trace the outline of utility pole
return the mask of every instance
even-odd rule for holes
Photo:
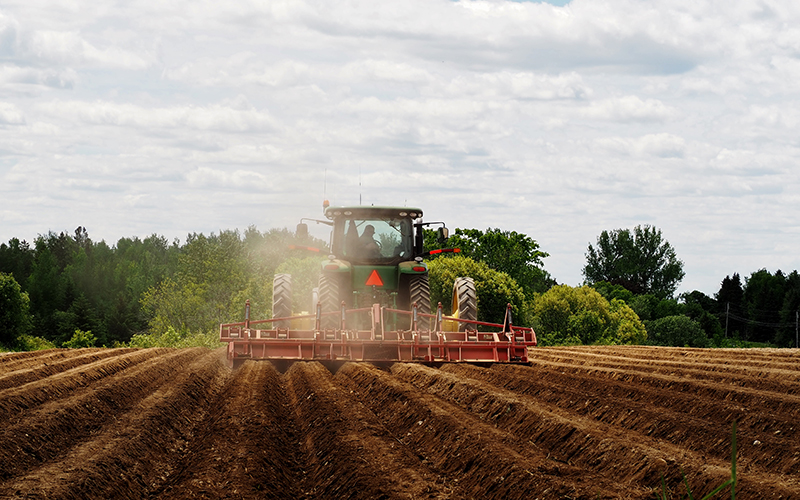
[[[730,303],[726,301],[726,316],[725,333],[725,337],[727,340],[728,336],[729,314],[729,309]]]
[[[800,311],[796,309],[796,348],[800,348],[800,338],[798,335],[798,321],[800,317]]]

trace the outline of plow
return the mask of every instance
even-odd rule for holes
[[[235,369],[248,360],[268,360],[278,365],[311,360],[338,364],[349,361],[389,364],[397,362],[413,362],[433,365],[463,362],[480,364],[501,363],[528,364],[528,348],[538,345],[534,329],[514,325],[511,304],[506,305],[503,324],[478,321],[478,300],[474,281],[468,277],[455,278],[450,313],[445,315],[441,302],[432,312],[427,263],[422,259],[438,253],[459,252],[458,248],[424,251],[424,228],[438,224],[438,241],[446,242],[448,231],[442,222],[423,222],[421,209],[401,207],[330,207],[324,205],[326,220],[313,220],[331,227],[331,254],[321,262],[319,285],[312,293],[313,313],[293,314],[291,274],[276,274],[273,283],[272,318],[252,321],[249,300],[245,305],[244,321],[220,325],[220,341],[227,343],[227,363]],[[297,236],[308,236],[308,226],[301,221],[297,229]]]

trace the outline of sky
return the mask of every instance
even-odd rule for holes
[[[581,285],[586,251],[602,231],[646,225],[657,226],[683,262],[686,275],[678,291],[699,290],[713,296],[727,274],[800,269],[800,148],[800,2],[767,0],[582,0],[543,2],[420,0],[159,1],[5,0],[0,5],[0,242],[86,227],[90,238],[113,244],[121,237],[160,235],[185,241],[187,234],[233,229],[294,227],[301,217],[320,217],[324,197],[334,204],[396,205],[422,208],[427,221],[445,221],[450,228],[496,228],[528,234],[548,253],[544,267],[560,284]],[[324,238],[325,226],[311,226],[312,233]]]

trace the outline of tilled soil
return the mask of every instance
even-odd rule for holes
[[[105,349],[55,350],[0,355],[0,498],[254,498],[377,499],[654,498],[664,479],[672,498],[686,498],[683,473],[696,499],[730,478],[732,424],[737,422],[737,499],[800,498],[800,350],[712,350],[640,347],[532,348],[532,366],[449,364],[439,368],[398,363],[385,370],[368,364],[345,364],[333,373],[319,363],[295,363],[283,374],[268,362],[248,362],[234,372],[225,366],[223,350],[189,349]],[[730,498],[729,488],[716,498]]]

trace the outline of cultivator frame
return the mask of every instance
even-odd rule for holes
[[[537,346],[536,334],[532,328],[513,326],[511,304],[507,305],[504,324],[496,324],[444,316],[440,302],[436,314],[424,314],[418,311],[416,302],[409,312],[375,304],[368,308],[347,309],[343,302],[340,311],[322,312],[319,304],[315,314],[250,321],[250,305],[248,300],[245,307],[245,322],[220,324],[220,341],[228,343],[227,358],[230,366],[236,368],[246,360],[299,361],[364,361],[380,363],[405,362],[435,364],[459,362],[474,363],[502,363],[529,364],[527,348]],[[386,314],[407,315],[411,317],[410,330],[386,330]],[[307,321],[313,320],[313,329],[286,328],[261,329],[257,326]],[[341,321],[338,329],[320,329],[321,317],[338,314]],[[358,314],[367,316],[372,326],[369,330],[347,327]],[[428,329],[418,327],[421,318],[434,319],[434,328]],[[495,332],[479,332],[478,325],[500,330]],[[462,331],[446,331],[451,329],[458,330],[459,323],[465,325]]]

